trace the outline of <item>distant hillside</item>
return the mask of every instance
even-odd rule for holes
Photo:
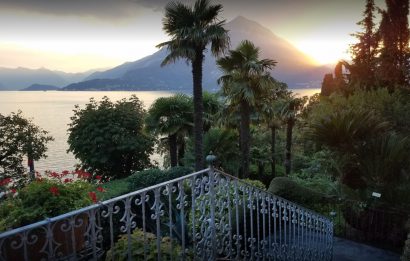
[[[191,68],[183,61],[164,67],[159,66],[167,53],[167,49],[162,49],[157,52],[149,56],[133,62],[129,62],[108,70],[100,72],[96,72],[87,77],[86,81],[66,86],[63,90],[182,90],[192,90],[192,83]],[[318,67],[314,65],[310,58],[298,50],[285,40],[277,36],[268,29],[255,22],[242,17],[238,17],[225,25],[229,31],[231,39],[231,48],[235,48],[241,40],[248,39],[252,41],[261,48],[261,58],[270,58],[278,61],[278,65],[273,72],[273,76],[279,80],[285,82],[291,87],[320,87],[320,83],[325,72],[330,70],[326,67]],[[215,59],[210,55],[208,51],[205,55],[205,60],[203,68],[203,85],[205,90],[215,90],[219,88],[216,82],[220,74],[215,63]]]
[[[56,90],[60,90],[60,88],[52,85],[38,84],[34,84],[26,88],[19,90],[22,91],[43,91]]]
[[[46,85],[50,85],[58,87],[62,87],[74,82],[78,82],[83,80],[92,73],[96,70],[80,73],[69,73],[58,71],[52,71],[44,68],[38,69],[31,69],[19,67],[20,68],[0,68],[0,90],[20,90],[28,87],[36,83],[40,83]]]

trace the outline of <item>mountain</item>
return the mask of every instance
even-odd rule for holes
[[[42,85],[50,85],[60,87],[66,86],[68,84],[84,80],[88,76],[96,71],[94,70],[81,73],[68,73],[60,71],[52,71],[44,68],[36,69],[31,69],[19,67],[20,68],[0,68],[0,90],[20,90],[28,87],[33,84],[38,83]]]
[[[167,49],[161,49],[155,53],[139,60],[132,62],[128,62],[114,68],[100,72],[96,72],[87,77],[86,81],[66,86],[64,90],[170,90],[188,91],[192,89],[192,82],[191,67],[183,60],[161,68],[160,64],[167,54]],[[268,29],[257,23],[240,16],[226,24],[226,28],[229,32],[231,40],[231,48],[235,48],[241,40],[249,39],[256,44],[261,50],[261,57],[275,59],[278,63],[272,74],[277,79],[286,83],[291,87],[320,87],[320,83],[325,72],[329,71],[329,67],[318,67],[313,63],[311,58],[301,52],[285,40],[277,36]],[[220,73],[215,63],[215,59],[208,51],[205,55],[205,60],[203,68],[203,87],[207,90],[215,90],[219,88],[216,82]]]
[[[52,85],[36,84],[34,84],[26,88],[19,90],[22,91],[43,91],[56,90],[60,90],[60,88]]]

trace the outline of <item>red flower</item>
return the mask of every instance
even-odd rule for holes
[[[49,191],[55,196],[59,195],[59,191],[57,187],[53,186],[54,187],[50,187]]]
[[[70,172],[67,170],[65,170],[61,173],[64,175],[68,175]]]
[[[12,181],[11,178],[6,178],[0,181],[0,186],[4,186],[8,184]]]
[[[12,194],[14,194],[18,191],[17,190],[13,188],[10,190]]]
[[[97,203],[97,196],[95,192],[88,192],[88,194],[90,198],[93,202],[93,203]]]
[[[64,178],[64,183],[69,183],[73,181],[73,179],[67,178],[65,180]]]
[[[102,176],[98,175],[94,177],[98,180],[101,180]]]
[[[100,186],[96,188],[99,192],[105,192],[105,189],[102,187]]]
[[[59,174],[55,172],[52,172],[51,171],[50,176],[54,178],[58,178],[61,176]]]

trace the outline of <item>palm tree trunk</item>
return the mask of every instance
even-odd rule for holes
[[[241,101],[241,105],[240,110],[241,110],[240,137],[240,147],[242,155],[241,166],[241,172],[240,174],[241,178],[248,178],[249,176],[250,154],[250,107],[249,105],[245,100]]]
[[[177,138],[176,134],[173,134],[168,136],[169,147],[170,155],[171,167],[173,167],[177,166],[178,161],[177,158]]]
[[[179,146],[178,151],[178,165],[180,166],[184,166],[183,160],[185,153],[185,143],[186,142],[182,141]]]
[[[196,53],[195,60],[192,61],[193,87],[194,116],[194,136],[195,166],[195,170],[198,171],[205,167],[204,163],[203,150],[203,108],[202,85],[202,78],[203,56],[203,48],[197,48]]]
[[[287,123],[286,138],[286,144],[285,163],[285,172],[287,176],[290,174],[291,170],[291,153],[292,139],[292,135],[294,123],[293,120],[289,120]]]
[[[271,127],[271,172],[272,178],[275,178],[276,174],[276,160],[275,155],[276,133],[276,127]]]

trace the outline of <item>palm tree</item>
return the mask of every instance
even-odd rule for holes
[[[169,147],[171,167],[177,166],[179,161],[180,163],[185,150],[185,138],[191,130],[193,125],[192,104],[191,98],[182,94],[178,94],[170,97],[162,97],[157,99],[151,106],[148,112],[148,115],[146,119],[146,126],[148,131],[156,135],[166,135]]]
[[[242,156],[241,176],[246,179],[249,175],[250,149],[250,119],[251,109],[255,104],[257,100],[265,94],[274,81],[268,72],[275,66],[276,62],[269,59],[259,59],[259,49],[251,42],[246,40],[241,42],[237,48],[229,51],[229,55],[218,60],[217,63],[224,75],[218,79],[218,83],[222,85],[222,92],[229,100],[231,106],[239,106],[240,114],[240,145]]]
[[[280,101],[282,105],[281,106],[280,116],[282,120],[286,125],[286,137],[285,160],[285,171],[286,175],[289,175],[291,171],[291,153],[293,134],[293,127],[295,126],[298,116],[301,112],[308,99],[307,96],[301,97],[297,97],[293,94],[289,94],[289,95]]]
[[[276,132],[281,126],[281,120],[280,116],[281,110],[281,105],[278,101],[279,98],[286,94],[287,85],[282,85],[279,83],[263,97],[258,103],[259,109],[259,119],[270,131],[271,145],[271,152],[270,150],[271,158],[270,162],[271,164],[271,178],[274,178],[276,175],[276,156],[275,158],[276,150]]]
[[[218,20],[218,16],[222,9],[222,5],[211,5],[209,0],[197,0],[192,7],[183,4],[179,2],[170,2],[166,7],[163,22],[163,29],[172,39],[162,43],[156,47],[167,47],[169,53],[162,63],[162,66],[172,63],[179,59],[184,59],[192,64],[193,86],[194,114],[195,165],[195,169],[199,170],[204,167],[203,146],[203,117],[202,84],[202,76],[204,56],[204,52],[209,44],[212,54],[216,56],[224,52],[229,47],[229,39],[227,31],[223,27],[225,20]]]

